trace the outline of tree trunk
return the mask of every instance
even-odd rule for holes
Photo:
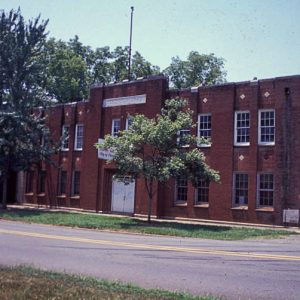
[[[151,221],[151,217],[152,205],[152,196],[148,195],[148,214],[147,221],[150,225]]]
[[[152,204],[153,192],[152,194],[153,186],[153,181],[154,180],[150,179],[148,193],[148,216],[147,220],[150,225],[151,221],[151,216],[152,208]]]
[[[7,209],[7,179],[5,178],[2,182],[3,186],[2,203],[2,209]]]

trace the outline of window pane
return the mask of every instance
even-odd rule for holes
[[[186,202],[187,200],[187,182],[186,178],[182,177],[176,180],[176,195],[175,202]]]
[[[60,172],[59,183],[59,193],[60,195],[65,194],[66,194],[66,189],[67,177],[67,173],[66,171],[62,171]]]
[[[207,180],[201,179],[199,182],[198,186],[196,190],[196,199],[195,204],[208,203],[209,201],[209,181]]]
[[[259,205],[262,206],[273,206],[274,188],[274,178],[273,174],[265,173],[267,174],[260,174],[259,177],[259,190],[258,194],[259,198]]]
[[[27,172],[26,177],[26,183],[25,192],[28,193],[32,193],[33,191],[33,173],[34,172],[31,171]]]
[[[121,126],[121,122],[120,119],[113,119],[112,122],[112,136],[113,136],[117,137],[119,134]]]
[[[73,174],[73,189],[72,194],[75,195],[79,195],[80,193],[80,173],[79,171],[75,171]]]
[[[198,120],[199,124],[198,125],[198,137],[207,139],[208,143],[210,142],[211,136],[211,115],[209,114],[200,114]]]
[[[69,148],[69,126],[63,126],[62,129],[62,149],[64,150],[68,150]]]
[[[274,143],[275,139],[275,112],[272,110],[268,111],[260,111],[260,123],[259,127],[260,131],[260,142],[263,143]]]
[[[250,140],[250,113],[248,112],[236,112],[235,117],[236,118],[235,123],[235,143],[238,144],[248,144]]]
[[[43,170],[39,172],[38,181],[38,193],[45,193],[45,185],[46,175],[46,171],[43,171]]]
[[[234,195],[234,204],[237,205],[247,205],[248,203],[248,174],[236,173],[234,176],[234,182],[235,186]]]
[[[81,150],[83,147],[83,139],[84,129],[84,125],[76,125],[76,138],[75,149],[77,150]]]

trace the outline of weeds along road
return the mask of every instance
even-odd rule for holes
[[[196,295],[205,295],[224,296],[231,299],[300,299],[300,236],[291,236],[287,238],[276,239],[239,241],[222,241],[142,235],[124,234],[44,225],[26,224],[0,220],[0,264],[9,265],[29,264],[44,269],[78,274],[89,275],[102,279],[116,280],[133,283],[142,287],[151,288],[161,288],[171,290],[186,291]]]

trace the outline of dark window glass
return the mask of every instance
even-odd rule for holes
[[[67,171],[62,171],[60,172],[59,181],[59,193],[60,195],[65,194],[66,194],[66,190],[67,176]]]
[[[31,171],[27,172],[26,177],[26,181],[25,192],[28,193],[32,193],[33,191],[33,173],[34,172]]]
[[[234,203],[236,205],[247,205],[248,203],[248,174],[247,174],[238,173],[234,175],[235,177],[235,184]]]
[[[38,193],[45,193],[45,189],[46,177],[46,171],[42,170],[39,172],[38,181]]]
[[[176,195],[175,202],[179,203],[186,202],[187,200],[187,179],[183,177],[182,178],[178,178],[176,181]]]
[[[259,188],[258,192],[259,202],[259,206],[273,206],[274,190],[274,178],[273,174],[271,174],[265,173],[267,174],[259,174]]]
[[[201,179],[199,182],[198,186],[196,190],[196,204],[207,203],[209,202],[209,181],[207,180]]]
[[[74,171],[73,176],[73,184],[72,195],[79,195],[80,193],[80,172],[78,171]]]

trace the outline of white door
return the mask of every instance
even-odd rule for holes
[[[113,179],[112,184],[112,203],[111,208],[112,212],[130,213],[134,213],[134,208],[135,188],[135,182],[130,182],[129,184],[125,184],[122,182]]]

